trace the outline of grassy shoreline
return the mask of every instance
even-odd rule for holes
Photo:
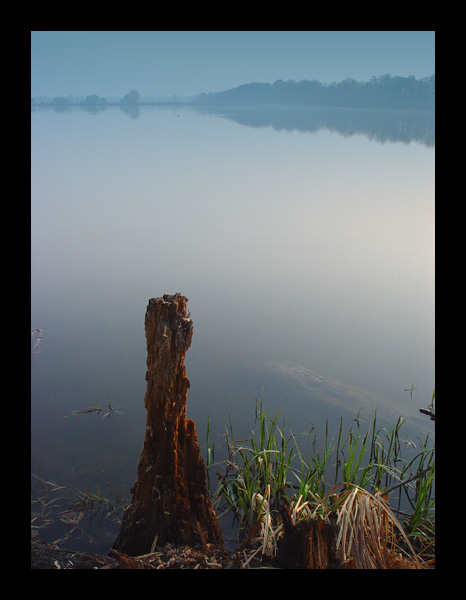
[[[343,564],[353,564],[355,568],[435,568],[435,445],[430,445],[429,434],[417,443],[400,438],[404,420],[399,418],[392,429],[378,427],[376,411],[368,429],[364,430],[357,415],[354,427],[344,432],[342,421],[336,435],[330,436],[327,422],[322,448],[306,454],[292,432],[285,433],[285,424],[278,426],[279,411],[272,417],[267,416],[261,402],[256,402],[253,434],[247,439],[236,440],[231,423],[225,427],[226,459],[215,463],[215,447],[209,442],[210,426],[208,421],[206,437],[206,465],[209,484],[216,478],[216,484],[211,486],[214,504],[221,523],[224,516],[230,514],[236,524],[237,540],[238,568],[251,568],[274,560],[284,531],[281,510],[286,505],[294,525],[306,520],[320,519],[338,526],[337,551]],[[91,524],[104,521],[115,532],[126,502],[118,493],[99,490],[80,492],[33,475],[33,488],[31,498],[31,529],[33,538],[60,525],[63,532],[54,543],[65,546],[74,540],[88,542],[90,551],[100,552],[91,532]],[[107,539],[113,534],[106,530]]]
[[[238,545],[250,548],[265,558],[275,557],[283,529],[280,508],[285,504],[290,508],[294,523],[307,519],[320,518],[339,525],[338,549],[344,560],[355,559],[360,568],[387,568],[398,556],[409,565],[431,567],[435,564],[435,445],[429,446],[429,435],[417,445],[399,437],[404,420],[400,416],[392,430],[378,428],[376,412],[368,430],[363,432],[359,424],[359,416],[355,419],[357,426],[344,434],[341,420],[336,436],[329,438],[327,423],[323,450],[304,457],[293,433],[285,434],[285,427],[279,427],[277,421],[280,411],[271,418],[266,415],[261,403],[256,403],[255,430],[248,440],[236,440],[231,425],[226,430],[227,460],[215,465],[213,448],[208,445],[209,426],[207,430],[207,466],[210,473],[215,466],[217,478],[216,507],[221,517],[232,512],[238,525]]]

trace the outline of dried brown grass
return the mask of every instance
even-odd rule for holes
[[[344,563],[351,561],[352,568],[361,569],[416,569],[425,567],[415,551],[402,526],[397,519],[381,493],[372,494],[356,485],[352,485],[346,497],[340,508],[337,521],[339,532],[336,543],[336,549],[340,559]]]

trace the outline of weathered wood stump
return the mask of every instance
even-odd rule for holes
[[[187,309],[187,299],[179,293],[149,300],[145,318],[145,331],[147,346],[147,387],[144,402],[147,413],[144,445],[138,462],[138,479],[131,491],[132,499],[123,516],[120,533],[113,546],[114,550],[133,556],[151,552],[155,546],[170,542],[177,545],[196,545],[210,543],[223,549],[223,535],[207,490],[205,464],[201,456],[194,420],[186,419],[186,406],[189,383],[185,370],[184,359],[192,340],[193,324]]]
[[[280,510],[284,527],[284,537],[279,541],[278,550],[278,559],[282,568],[297,569],[328,569],[335,568],[340,565],[335,552],[335,542],[338,530],[337,526],[318,518],[303,520],[296,525],[292,524],[289,508],[284,504]]]

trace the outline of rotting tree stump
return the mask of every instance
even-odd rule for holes
[[[278,559],[281,567],[291,569],[328,569],[339,568],[341,564],[336,555],[335,544],[338,528],[335,524],[327,522],[320,518],[307,519],[293,525],[288,505],[284,504],[280,510],[284,527],[284,537],[278,541]]]
[[[120,532],[113,546],[118,552],[133,556],[152,552],[156,545],[161,546],[167,543],[192,546],[210,544],[224,549],[223,535],[208,493],[206,481],[206,468],[200,452],[194,420],[186,418],[186,406],[189,381],[186,375],[184,359],[192,340],[193,324],[187,309],[187,298],[178,293],[149,300],[145,318],[145,331],[147,346],[147,388],[144,399],[147,414],[144,445],[138,463],[138,479],[131,491],[131,503],[124,512]]]

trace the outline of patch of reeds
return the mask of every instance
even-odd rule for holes
[[[357,416],[357,426],[344,435],[342,421],[336,435],[330,439],[326,423],[324,448],[308,457],[301,451],[292,432],[287,436],[277,423],[279,412],[272,418],[267,417],[261,403],[256,405],[256,427],[250,439],[236,440],[230,423],[225,436],[228,456],[223,473],[217,472],[216,506],[221,516],[232,512],[238,524],[238,544],[252,549],[244,562],[261,555],[274,557],[278,541],[283,532],[279,509],[285,501],[291,508],[294,521],[318,517],[338,523],[340,530],[338,546],[343,561],[352,560],[359,568],[417,568],[435,563],[435,447],[428,447],[428,436],[418,446],[400,438],[403,419],[399,418],[393,429],[378,428],[376,412],[367,432],[363,433]],[[214,466],[211,452],[208,467]],[[413,447],[418,451],[412,457]]]

